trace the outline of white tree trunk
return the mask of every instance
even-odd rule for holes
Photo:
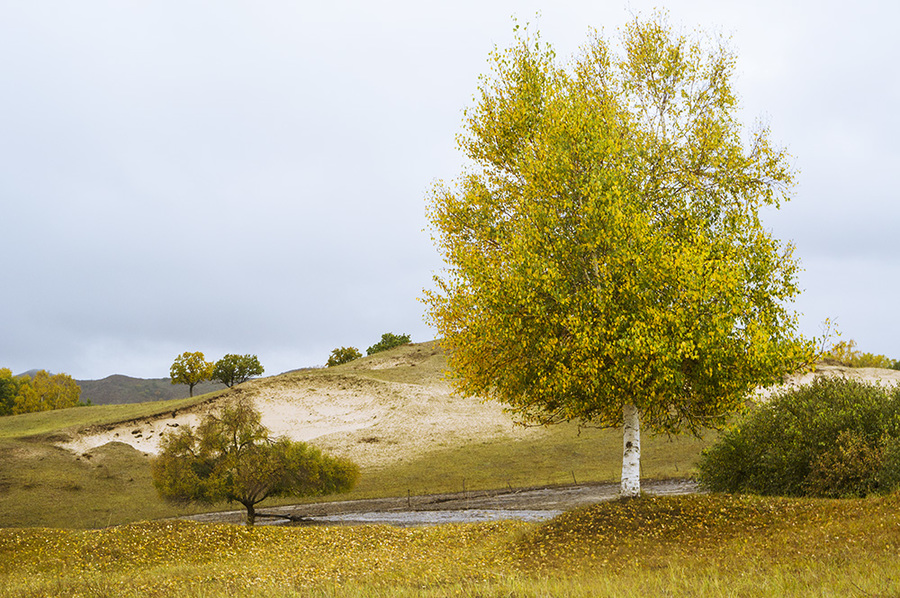
[[[640,413],[634,405],[628,404],[624,406],[623,443],[624,447],[620,494],[624,497],[632,497],[640,495]]]

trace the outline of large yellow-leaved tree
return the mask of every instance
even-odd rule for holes
[[[640,427],[659,433],[697,432],[722,423],[754,387],[774,380],[810,358],[811,345],[800,336],[790,303],[798,291],[792,246],[779,243],[761,226],[759,209],[787,199],[794,177],[787,155],[771,143],[766,127],[747,132],[737,118],[737,103],[731,84],[735,56],[719,41],[699,42],[673,33],[662,15],[646,22],[636,18],[624,30],[617,49],[596,33],[572,62],[563,65],[536,34],[520,34],[512,47],[491,53],[492,73],[481,80],[474,107],[468,108],[458,143],[470,165],[454,185],[438,183],[429,195],[429,218],[447,267],[434,292],[425,292],[429,318],[440,331],[459,392],[501,400],[525,422],[545,424],[574,420],[586,425],[624,428],[622,495],[639,494]]]

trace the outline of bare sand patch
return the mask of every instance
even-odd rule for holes
[[[131,422],[95,432],[89,432],[57,444],[59,446],[77,453],[86,453],[93,449],[111,442],[119,442],[127,444],[141,452],[151,454],[158,453],[162,435],[181,426],[196,426],[202,414],[195,412],[186,412],[173,417],[161,419],[147,420],[140,422]]]
[[[900,371],[880,368],[854,368],[836,365],[818,365],[814,371],[794,375],[789,377],[783,384],[761,389],[756,393],[764,399],[776,392],[788,390],[809,384],[818,377],[833,378],[846,378],[868,383],[879,384],[889,387],[896,386],[900,381]]]
[[[516,426],[512,417],[497,403],[456,396],[446,382],[438,380],[428,384],[401,383],[368,378],[356,374],[334,375],[311,373],[248,382],[240,387],[240,396],[252,401],[262,414],[262,422],[274,435],[311,443],[332,454],[349,457],[361,466],[384,465],[422,454],[430,450],[496,437],[522,438],[542,434],[543,430]],[[203,414],[218,407],[217,401],[195,409],[138,423],[134,422],[84,434],[59,445],[80,454],[113,441],[127,443],[143,453],[154,454],[159,452],[162,435],[183,426],[195,426]]]
[[[498,439],[525,439],[545,434],[542,428],[523,428],[496,402],[458,396],[441,376],[443,358],[434,343],[426,343],[362,359],[337,368],[292,373],[251,381],[223,395],[222,399],[169,415],[88,432],[58,445],[81,454],[110,442],[123,442],[144,453],[158,454],[162,435],[183,426],[196,426],[201,416],[230,398],[240,396],[251,400],[262,413],[263,423],[274,435],[311,443],[332,454],[348,457],[362,466],[385,465],[420,456],[432,450]],[[845,377],[894,386],[900,382],[900,372],[873,368],[849,368],[838,366],[820,366],[816,372],[792,377],[784,385],[760,391],[766,397],[776,390],[810,383],[816,376]]]

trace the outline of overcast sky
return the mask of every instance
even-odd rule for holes
[[[593,27],[613,38],[626,20],[664,4],[674,26],[728,35],[738,58],[736,85],[746,124],[761,119],[771,127],[773,139],[793,154],[801,175],[792,201],[764,218],[777,237],[794,242],[804,267],[798,309],[804,334],[816,335],[827,316],[864,350],[900,358],[900,247],[898,190],[900,121],[898,8],[894,2],[679,1],[407,2],[58,1],[0,2],[0,281],[0,366],[19,372],[38,367],[90,380],[117,373],[140,377],[165,377],[174,358],[184,351],[203,351],[211,361],[227,353],[256,353],[269,374],[323,363],[335,346],[355,346],[364,351],[385,332],[410,333],[414,342],[433,339],[418,299],[442,264],[426,229],[424,196],[435,179],[454,179],[463,164],[453,142],[492,48],[513,42],[512,15],[536,25],[562,58],[573,54]]]

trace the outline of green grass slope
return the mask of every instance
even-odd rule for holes
[[[82,454],[77,454],[59,447],[57,443],[83,431],[124,422],[137,422],[182,409],[191,408],[215,399],[215,394],[185,399],[151,403],[84,407],[19,415],[0,418],[0,527],[30,527],[34,526],[92,528],[197,511],[192,507],[174,507],[159,501],[149,475],[149,456],[123,443],[111,443]]]

